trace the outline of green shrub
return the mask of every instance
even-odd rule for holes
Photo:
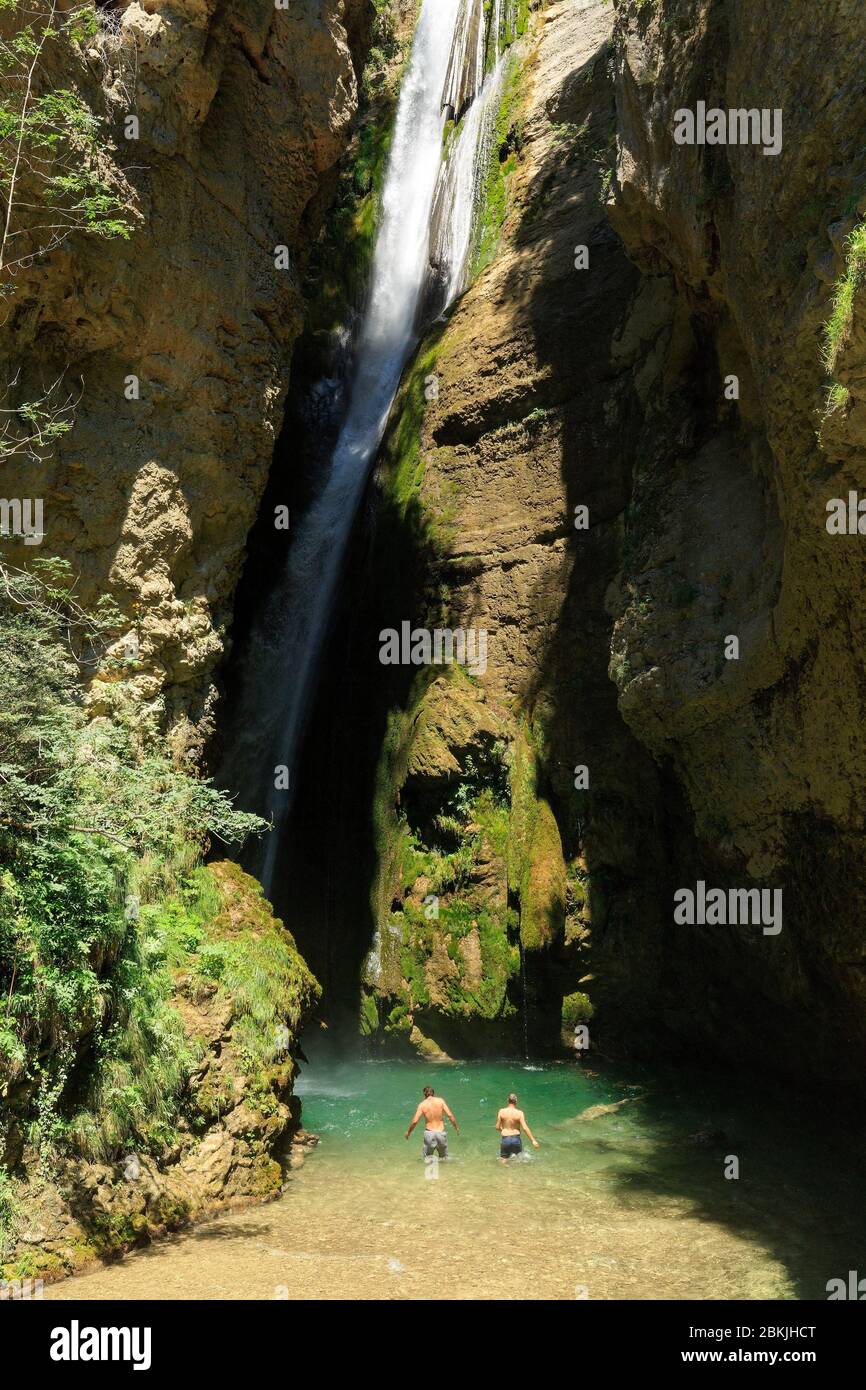
[[[594,1008],[589,998],[585,993],[575,992],[563,998],[562,1005],[562,1027],[564,1031],[570,1032],[580,1024],[589,1022],[593,1018]]]
[[[187,1062],[179,1020],[168,1004],[170,952],[192,947],[212,893],[189,869],[206,848],[210,834],[237,843],[263,823],[236,811],[224,795],[176,764],[161,728],[160,707],[137,701],[124,663],[111,656],[120,617],[107,599],[88,612],[78,604],[67,565],[37,561],[31,574],[0,565],[0,861],[0,1088],[32,1089],[30,1137],[43,1151],[64,1140],[103,1157],[134,1135],[146,1144],[171,1111]],[[186,903],[165,900],[166,885],[188,883]],[[99,687],[99,714],[93,717],[87,701],[87,680]]]

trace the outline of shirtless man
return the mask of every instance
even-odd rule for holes
[[[525,1119],[524,1112],[517,1108],[517,1096],[512,1092],[508,1097],[507,1105],[497,1113],[496,1128],[501,1133],[500,1152],[500,1161],[505,1164],[510,1157],[521,1153],[523,1145],[519,1134],[522,1128],[535,1149],[539,1148],[539,1143],[533,1135]]]
[[[434,1153],[440,1158],[447,1158],[447,1140],[444,1123],[444,1116],[448,1119],[454,1128],[456,1135],[460,1132],[455,1118],[443,1098],[436,1096],[433,1087],[427,1086],[423,1089],[424,1100],[419,1105],[404,1137],[408,1140],[422,1116],[425,1121],[423,1136],[423,1156],[425,1160],[432,1157]]]

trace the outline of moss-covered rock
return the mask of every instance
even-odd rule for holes
[[[521,883],[521,938],[524,949],[538,949],[548,944],[563,932],[565,916],[566,892],[566,872],[558,826],[547,800],[538,799],[527,861]]]
[[[69,1141],[58,1149],[51,1166],[57,1178],[47,1179],[36,1154],[25,1148],[13,1173],[0,1174],[0,1278],[58,1278],[99,1256],[115,1253],[219,1208],[277,1195],[283,1180],[283,1156],[299,1124],[299,1107],[292,1094],[297,1037],[319,996],[319,987],[281,922],[275,918],[259,884],[231,861],[197,869],[175,895],[141,912],[140,932],[154,972],[168,980],[170,1006],[185,1040],[186,1073],[163,1136],[149,1130],[147,1150],[132,1145],[109,1147],[115,1116],[111,1091],[104,1087],[94,1094],[105,1110],[70,1116]],[[76,1139],[109,1145],[104,1162],[75,1154]]]
[[[540,766],[526,725],[490,700],[465,670],[450,666],[444,673],[415,686],[415,698],[395,721],[379,778],[377,820],[381,840],[380,871],[375,893],[378,928],[365,973],[361,1032],[372,1042],[399,1048],[433,1042],[449,1051],[478,1050],[480,1038],[499,1050],[520,1041],[525,987],[523,952],[540,954],[563,945],[568,885],[559,830],[550,802],[539,792]]]

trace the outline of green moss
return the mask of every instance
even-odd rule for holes
[[[524,949],[539,949],[561,932],[566,912],[566,872],[559,829],[550,804],[539,794],[537,755],[525,724],[520,730],[515,745],[511,778],[511,812],[508,847],[509,851],[508,868],[509,886],[518,891],[520,902],[520,935]]]
[[[540,949],[562,932],[566,908],[566,874],[557,824],[550,806],[538,790],[537,754],[527,726],[521,727],[510,751],[504,742],[492,743],[488,757],[461,752],[461,767],[455,771],[453,748],[464,748],[472,721],[461,717],[459,676],[436,686],[435,701],[427,708],[428,690],[412,708],[400,754],[390,765],[399,778],[389,789],[392,806],[397,787],[405,786],[410,765],[425,779],[424,833],[403,814],[391,821],[393,878],[385,878],[379,893],[383,905],[393,897],[396,876],[399,880],[403,911],[390,914],[389,923],[401,922],[399,981],[381,978],[381,989],[406,1010],[408,1021],[417,1010],[433,1008],[444,1017],[455,1019],[504,1019],[513,1011],[507,989],[521,968],[520,950],[514,938],[518,930],[525,949]],[[497,906],[477,884],[487,882],[488,868],[476,877],[477,866],[500,862],[502,902]],[[520,904],[519,915],[505,905],[505,876]],[[420,906],[421,894],[436,894],[436,912],[430,915]],[[440,811],[429,798],[437,785]]]
[[[477,919],[481,948],[483,977],[481,983],[474,986],[470,993],[475,1009],[480,1016],[491,1019],[501,1015],[506,1016],[513,1011],[507,1006],[506,993],[509,979],[519,974],[520,964],[519,951],[514,951],[508,939],[507,925],[497,916],[482,910]]]
[[[311,256],[305,286],[307,334],[329,333],[349,322],[353,312],[361,305],[369,279],[381,207],[381,199],[394,125],[401,76],[411,40],[411,30],[398,37],[393,7],[388,0],[373,0],[375,12],[371,46],[361,80],[361,107],[356,133],[342,164],[334,203]]]
[[[425,1007],[431,1001],[425,978],[425,960],[428,952],[425,948],[423,936],[420,932],[415,932],[411,941],[404,948],[401,955],[401,963],[403,976],[406,983],[406,995],[405,1004],[408,1010]]]
[[[549,804],[542,799],[538,802],[528,862],[524,870],[520,891],[521,917],[521,939],[525,949],[537,949],[547,944],[561,933],[564,924],[566,904],[566,874],[558,825]]]
[[[481,827],[484,836],[497,857],[506,861],[508,856],[510,812],[509,807],[501,802],[494,790],[488,787],[483,789],[473,806],[473,818]]]
[[[496,253],[502,228],[507,214],[510,178],[517,165],[517,151],[522,141],[521,116],[522,96],[521,81],[522,63],[517,55],[509,54],[505,61],[502,91],[493,134],[483,188],[470,268],[470,279],[474,279],[492,260]]]
[[[258,883],[231,861],[194,869],[177,886],[173,896],[141,907],[137,934],[148,988],[140,986],[123,1021],[104,1033],[83,1102],[68,1123],[66,1137],[75,1152],[90,1159],[112,1159],[127,1145],[156,1156],[176,1141],[187,1080],[201,1056],[202,1047],[187,1035],[172,997],[190,981],[216,987],[218,997],[230,1003],[233,1020],[232,1039],[245,1070],[248,1093],[262,1100],[273,1091],[268,1070],[285,1055],[285,1029],[296,1036],[302,1018],[318,995],[318,986],[299,954],[291,936],[274,917]],[[196,1093],[197,1116],[206,1121],[220,1117],[237,1102],[228,1080],[218,1086],[202,1086]]]
[[[522,882],[528,862],[537,806],[537,769],[535,755],[525,726],[521,725],[514,743],[510,780],[510,810],[508,844],[508,883],[516,887]]]
[[[417,554],[427,554],[432,561],[447,554],[453,541],[457,501],[456,493],[429,498],[424,493],[426,467],[422,449],[423,422],[428,403],[428,394],[436,390],[437,378],[436,367],[443,325],[438,325],[428,334],[405,377],[398,394],[380,455],[377,475],[382,496],[383,523],[401,534],[404,545],[409,539]],[[447,603],[447,591],[443,588],[440,593],[440,605]]]
[[[372,994],[363,991],[361,997],[360,1020],[360,1032],[362,1037],[368,1037],[377,1033],[379,1029],[379,1016],[375,998]]]
[[[369,278],[380,211],[381,195],[393,131],[396,103],[384,99],[368,112],[358,131],[340,180],[335,204],[311,256],[305,290],[307,307],[306,328],[307,333],[331,332],[350,321],[353,309],[361,304]]]
[[[381,954],[378,988],[391,1002],[385,1033],[411,1037],[413,1048],[421,1045],[413,1014],[433,1007],[444,1016],[463,1019],[503,1017],[510,1011],[506,994],[509,979],[519,970],[520,960],[509,937],[510,923],[504,903],[500,911],[484,901],[471,881],[474,868],[493,854],[504,862],[507,856],[509,819],[505,743],[494,740],[495,724],[489,731],[490,744],[461,754],[461,766],[457,769],[448,736],[461,748],[477,726],[478,694],[463,671],[436,672],[435,699],[429,685],[417,684],[405,710],[389,729],[390,750],[381,771],[378,798],[382,843],[380,880],[376,896],[381,941],[390,940],[399,921],[401,944],[396,977]],[[410,764],[438,785],[439,809],[428,800],[423,830],[393,809],[398,789],[406,785]],[[402,893],[402,911],[388,911],[396,891]],[[425,906],[430,893],[436,896],[435,911]]]
[[[859,289],[866,280],[866,220],[853,229],[846,241],[846,268],[834,289],[831,313],[824,329],[822,359],[825,370],[832,375],[835,371],[840,353],[850,333],[855,297]],[[848,398],[848,391],[841,383],[833,381],[828,391],[825,412],[825,417],[846,403]]]
[[[506,43],[510,44],[517,38],[522,36],[528,27],[531,7],[531,0],[517,0],[516,7],[506,7],[508,11],[505,18],[504,34]]]

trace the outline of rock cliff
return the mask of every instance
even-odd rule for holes
[[[210,675],[221,653],[248,532],[257,513],[281,420],[291,349],[303,321],[300,284],[309,248],[325,213],[357,104],[357,75],[369,38],[371,12],[363,0],[301,0],[280,8],[270,0],[134,0],[99,6],[97,32],[55,53],[50,81],[77,92],[98,122],[104,177],[123,207],[132,235],[125,241],[72,235],[45,258],[18,268],[0,334],[6,382],[16,381],[12,404],[35,398],[62,376],[61,398],[75,402],[73,425],[39,461],[13,459],[4,463],[4,495],[44,498],[45,552],[71,558],[87,598],[108,588],[121,601],[139,645],[142,694],[168,689],[174,711],[198,725],[210,707]]]
[[[862,800],[866,762],[859,738],[864,634],[857,598],[864,575],[858,538],[827,533],[827,503],[855,486],[863,440],[861,291],[856,232],[866,210],[863,157],[864,99],[858,78],[866,55],[866,25],[861,7],[843,3],[787,6],[783,22],[768,7],[745,4],[618,6],[614,44],[618,154],[609,215],[643,278],[624,336],[643,337],[642,362],[635,367],[643,406],[620,574],[610,600],[615,619],[611,669],[626,723],[679,788],[685,833],[676,851],[678,881],[782,887],[785,925],[777,937],[756,937],[754,928],[708,929],[676,942],[686,1002],[679,1004],[684,1025],[736,1056],[755,1049],[759,1061],[851,1081],[860,1073],[866,1034],[863,933],[858,904],[864,869]],[[701,101],[717,109],[750,108],[778,115],[782,148],[773,155],[760,145],[677,145],[672,136],[676,110]],[[731,634],[739,639],[739,658],[726,660],[723,646]]]
[[[300,1104],[292,1094],[298,1038],[318,998],[319,988],[255,881],[227,861],[199,871],[195,892],[178,895],[153,914],[144,934],[153,979],[163,979],[170,1013],[162,1018],[163,1029],[179,1028],[183,1037],[185,1077],[176,1097],[144,1095],[135,1101],[146,1138],[118,1157],[111,1121],[120,1081],[114,1077],[89,1116],[66,1154],[43,1163],[28,1137],[32,1086],[3,1086],[3,1184],[0,1188],[0,1297],[5,1296],[2,1280],[54,1279],[220,1209],[278,1196],[287,1170],[302,1162],[308,1138],[299,1128]],[[84,1034],[78,1041],[83,1080],[93,1039]],[[142,1081],[143,1065],[127,1090]]]
[[[862,443],[863,259],[857,232],[864,213],[862,66],[866,34],[861,10],[841,0],[825,12],[795,5],[785,20],[754,4],[624,3],[551,4],[536,11],[499,119],[497,252],[450,314],[427,338],[404,385],[378,470],[379,508],[357,562],[373,595],[369,628],[352,605],[357,688],[384,679],[371,654],[376,630],[404,620],[487,631],[488,665],[443,694],[443,678],[393,684],[378,778],[373,922],[379,934],[367,968],[366,1031],[472,1051],[494,1016],[500,1033],[517,1030],[528,978],[529,1026],[548,1041],[558,1031],[558,1000],[571,1020],[592,1000],[597,1043],[649,1054],[692,1050],[854,1084],[866,1042],[859,890],[863,874],[863,749],[858,739],[863,639],[856,598],[863,564],[857,537],[827,533],[827,502],[856,488]],[[754,924],[676,925],[673,892],[701,880],[724,889],[782,889],[785,923],[776,936]],[[697,105],[783,112],[781,149],[677,144],[674,113]],[[529,798],[533,837],[520,834],[520,801]],[[499,806],[498,842],[483,818]],[[479,958],[490,999],[473,983]]]
[[[695,1049],[839,1082],[859,1079],[866,1043],[863,935],[857,910],[864,870],[860,537],[827,530],[827,504],[856,490],[865,435],[865,17],[856,0],[786,5],[785,17],[753,0],[558,0],[519,13],[521,32],[504,82],[471,287],[426,336],[404,380],[361,520],[306,756],[308,787],[280,902],[332,999],[342,999],[368,1035],[428,1052],[559,1043],[560,1025],[591,1018],[597,1045],[653,1054]],[[58,378],[83,385],[74,424],[42,463],[11,461],[4,493],[46,498],[46,548],[72,557],[86,590],[116,592],[140,641],[142,693],[168,688],[174,712],[205,728],[247,536],[259,510],[282,411],[290,353],[307,317],[301,376],[312,383],[334,349],[335,330],[361,299],[394,92],[363,128],[357,167],[336,169],[349,138],[372,16],[361,3],[153,3],[107,6],[101,32],[77,51],[70,77],[111,135],[106,173],[134,228],[125,242],[70,238],[44,263],[19,269],[0,347],[23,399]],[[487,633],[487,661],[475,671],[388,671],[380,664],[378,633],[406,621]],[[784,927],[676,925],[673,892],[701,880],[721,888],[782,889]],[[780,146],[677,143],[677,111],[698,106],[780,113]],[[315,292],[302,288],[313,239],[336,193],[339,214],[312,261]],[[267,505],[280,502],[288,468],[272,471]],[[399,5],[401,43],[411,26],[411,5]],[[123,136],[130,112],[140,120],[137,143]],[[261,582],[253,559],[247,606]]]

